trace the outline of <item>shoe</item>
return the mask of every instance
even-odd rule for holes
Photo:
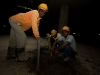
[[[21,60],[19,59],[16,59],[17,62],[23,62],[27,61],[31,59],[31,57]]]
[[[15,53],[15,49],[17,48],[8,47],[7,51],[7,55],[6,59],[16,59]]]
[[[64,58],[64,53],[59,53],[57,56],[60,58]]]
[[[72,59],[69,57],[65,57],[67,58],[64,58],[65,63],[66,62]]]

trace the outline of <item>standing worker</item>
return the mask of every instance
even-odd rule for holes
[[[26,58],[25,57],[25,45],[27,37],[24,31],[26,31],[32,27],[33,33],[36,39],[39,39],[40,37],[38,29],[40,20],[45,14],[48,10],[48,8],[47,4],[43,3],[42,3],[38,6],[38,10],[32,10],[28,12],[24,13],[19,13],[10,17],[9,19],[9,23],[11,26],[10,36],[8,49],[7,52],[7,59],[15,59],[16,57],[17,61],[23,61],[28,59]]]

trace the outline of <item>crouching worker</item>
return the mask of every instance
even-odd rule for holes
[[[51,52],[53,52],[57,55],[62,55],[63,54],[65,56],[64,61],[67,61],[71,59],[69,58],[75,58],[76,52],[77,54],[76,49],[76,43],[74,38],[71,34],[70,36],[70,28],[68,26],[64,26],[62,29],[62,37],[54,42],[54,43],[51,49]]]
[[[59,33],[57,33],[57,32],[54,28],[51,32],[51,34],[47,33],[47,36],[49,48],[49,51],[53,45],[54,42],[59,39],[62,35]]]
[[[31,28],[32,28],[33,32],[33,34],[37,40],[38,39],[40,38],[38,27],[39,27],[39,23],[41,19],[45,14],[48,10],[47,4],[43,3],[42,3],[38,6],[38,10],[32,10],[28,12],[24,13],[19,13],[10,17],[9,19],[9,23],[11,27],[10,37],[9,42],[9,44],[7,52],[7,59],[11,59],[16,58],[18,62],[19,61],[24,61],[28,59],[29,58],[25,57],[25,46],[27,37],[25,33],[25,31],[26,31]]]

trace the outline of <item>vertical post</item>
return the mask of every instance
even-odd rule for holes
[[[38,48],[37,57],[37,70],[39,70],[40,62],[40,38],[37,42],[37,50]]]
[[[68,25],[68,21],[69,9],[69,5],[67,4],[63,4],[60,10],[59,22],[58,33],[59,31],[61,34],[61,30],[63,26]]]

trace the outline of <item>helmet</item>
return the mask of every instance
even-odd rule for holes
[[[41,3],[38,7],[38,9],[42,9],[46,11],[48,11],[48,7],[47,4],[43,3]]]
[[[54,28],[51,32],[51,36],[54,36],[57,32]]]
[[[65,26],[62,28],[62,32],[63,30],[67,31],[70,31],[70,28],[67,26]]]

